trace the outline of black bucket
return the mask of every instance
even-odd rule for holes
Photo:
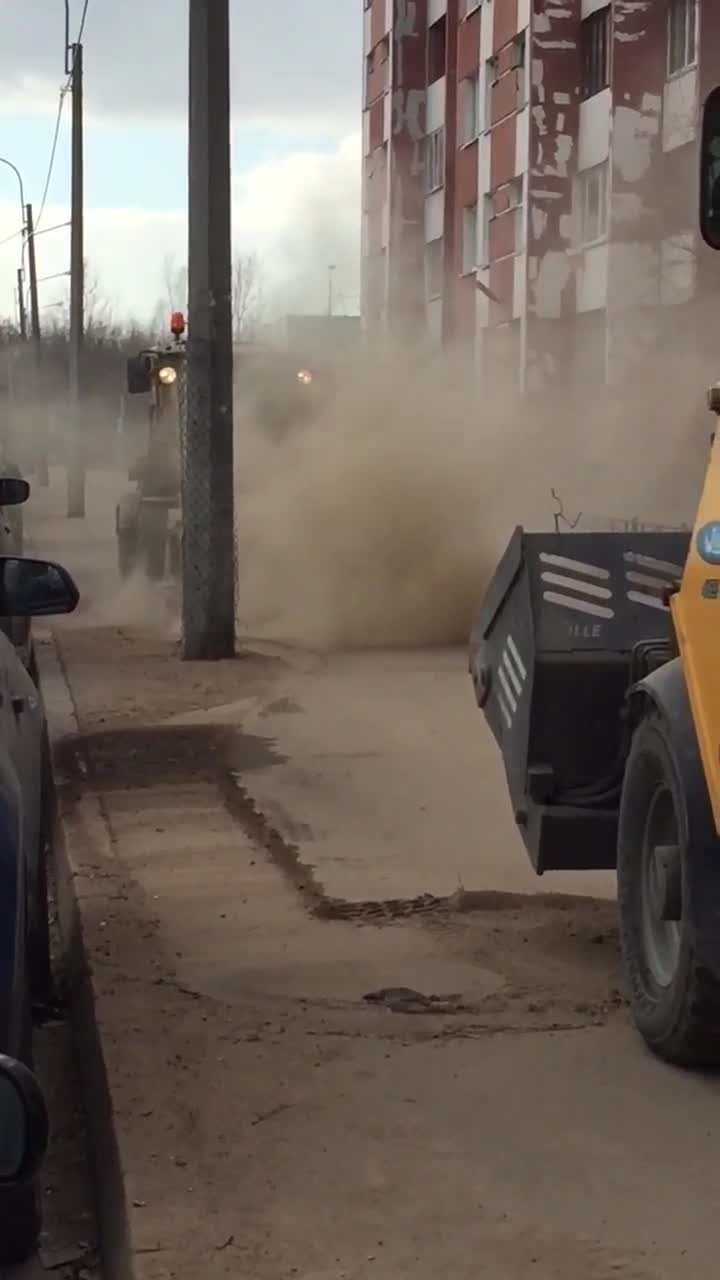
[[[604,869],[614,867],[618,801],[628,743],[624,709],[628,688],[647,668],[638,671],[638,656],[655,664],[672,656],[672,632],[668,596],[679,582],[689,546],[688,531],[527,533],[518,527],[498,565],[472,630],[470,668],[477,699],[502,753],[515,816],[535,869]]]

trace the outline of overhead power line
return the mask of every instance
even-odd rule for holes
[[[23,227],[14,232],[1,240],[0,241],[0,247],[5,245],[16,239],[20,238],[24,234],[25,228]]]
[[[72,64],[69,60],[72,51],[82,42],[89,6],[89,0],[84,0],[80,23],[76,40],[71,44],[69,40],[69,0],[65,0],[66,22],[66,36],[65,69],[67,78],[60,90],[58,107],[48,169],[39,211],[36,221],[36,228],[39,227],[44,212],[54,168],[60,129],[66,96],[71,89],[74,70],[74,58]]]
[[[60,95],[48,169],[39,211],[36,223],[36,228],[40,223],[44,212],[54,168],[61,122],[65,99],[70,85],[64,84],[60,91]]]

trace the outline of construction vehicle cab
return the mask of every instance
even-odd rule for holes
[[[129,394],[144,394],[149,397],[146,448],[129,469],[128,477],[135,487],[120,499],[116,509],[116,533],[119,571],[124,579],[140,568],[152,579],[163,579],[168,565],[168,557],[173,554],[172,513],[178,515],[180,503],[179,444],[180,417],[178,395],[183,383],[186,352],[184,339],[185,323],[181,313],[174,313],[171,320],[172,343],[142,351],[127,361],[127,389]]]
[[[476,698],[502,754],[515,820],[537,874],[558,869],[616,869],[622,956],[631,1008],[638,1030],[655,1054],[676,1065],[703,1067],[720,1065],[720,565],[720,433],[714,435],[704,487],[692,530],[528,533],[517,528],[491,580],[472,631],[469,664]],[[720,87],[711,94],[704,107],[701,151],[700,230],[706,244],[720,251]],[[709,392],[709,408],[720,415],[720,383]]]

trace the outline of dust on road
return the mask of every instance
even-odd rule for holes
[[[460,1280],[518,1280],[530,1270],[542,1280],[711,1278],[716,1273],[708,1172],[714,1159],[713,1086],[667,1071],[642,1051],[621,1005],[613,904],[584,899],[484,895],[465,912],[448,902],[380,922],[368,913],[326,920],[257,836],[253,820],[228,809],[222,773],[227,730],[133,726],[122,711],[116,754],[106,704],[103,728],[65,747],[64,813],[81,851],[88,832],[83,796],[97,788],[107,820],[107,847],[86,852],[95,880],[85,907],[142,1277],[233,1275],[261,1280],[434,1277],[442,1267]],[[426,998],[409,1009],[392,998],[367,1001],[367,995],[403,986]],[[67,634],[62,652],[72,674],[74,635]],[[687,1195],[677,1199],[678,1166],[689,1184]],[[663,1158],[669,1134],[674,1161]],[[93,712],[80,697],[80,717]]]

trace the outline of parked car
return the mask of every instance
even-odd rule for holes
[[[46,871],[49,764],[47,729],[41,694],[11,640],[0,631],[0,1052],[32,1067],[32,1003],[47,1001],[51,990],[51,980]],[[54,563],[22,557],[0,556],[0,618],[57,615],[74,611],[79,599],[78,589],[67,571]],[[25,1178],[0,1189],[0,1266],[24,1259],[34,1247],[41,1224],[39,1201],[33,1181]]]
[[[21,475],[18,467],[8,461],[0,449],[0,554],[24,555],[24,525],[21,508],[30,495],[30,485]],[[0,629],[13,643],[36,684],[37,670],[32,638],[31,620],[27,617],[0,617]]]

